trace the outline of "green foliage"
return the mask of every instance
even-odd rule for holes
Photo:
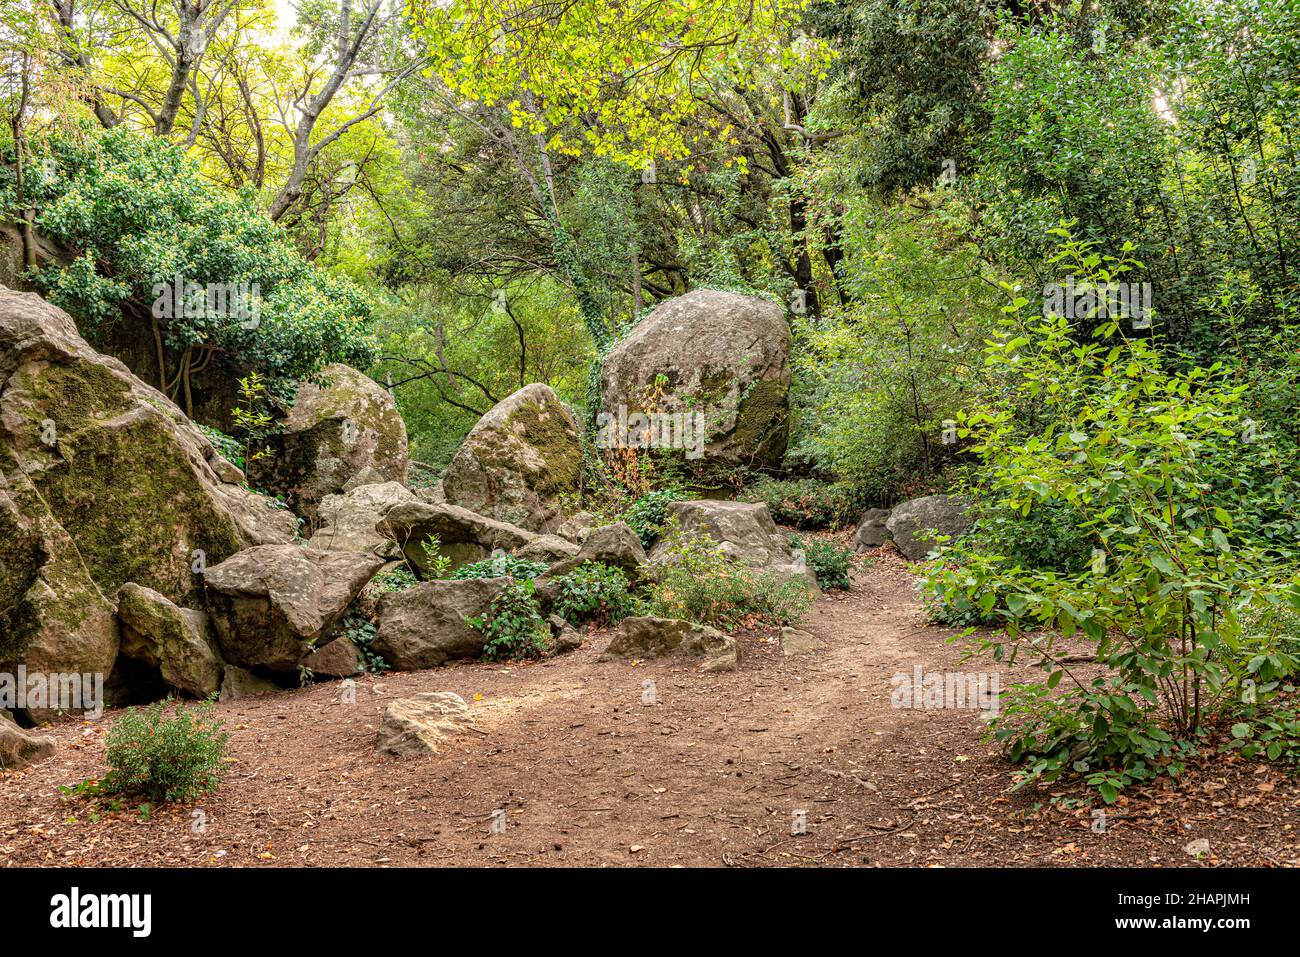
[[[519,660],[545,657],[553,652],[553,641],[549,626],[541,614],[535,595],[535,585],[531,580],[513,581],[493,598],[485,615],[465,619],[467,623],[484,634],[487,639],[483,653],[484,660]]]
[[[242,470],[245,468],[244,448],[239,440],[219,430],[196,422],[197,427],[210,441],[218,453]]]
[[[376,636],[377,630],[376,624],[359,608],[352,606],[340,621],[338,637],[348,638],[357,647],[365,671],[376,674],[389,670],[390,665],[372,650],[372,644]],[[381,586],[378,590],[382,592],[402,590],[402,588]],[[390,585],[397,585],[396,581],[390,580]]]
[[[265,383],[259,373],[255,371],[239,379],[239,401],[231,414],[233,426],[240,437],[237,465],[242,468],[271,454],[266,442],[268,437],[274,430],[274,421],[267,404]]]
[[[154,801],[189,802],[219,787],[229,739],[210,702],[186,706],[169,701],[152,704],[145,709],[130,708],[116,720],[106,739],[106,758],[111,770],[101,783],[103,793],[142,795]]]
[[[854,524],[861,509],[858,497],[853,487],[847,483],[830,483],[815,479],[762,479],[744,491],[741,501],[765,503],[775,522],[803,529],[841,528]]]
[[[521,580],[535,579],[546,571],[549,566],[544,562],[524,559],[504,554],[499,554],[486,559],[460,567],[448,577],[454,580],[483,579],[510,577]]]
[[[1292,669],[1294,638],[1281,632],[1282,609],[1300,607],[1300,577],[1293,577],[1294,559],[1260,543],[1249,523],[1250,502],[1260,489],[1223,485],[1215,466],[1231,454],[1247,460],[1258,475],[1295,474],[1278,461],[1278,446],[1253,440],[1243,409],[1244,386],[1233,385],[1223,364],[1171,370],[1148,338],[1130,338],[1116,317],[1096,323],[1090,341],[1077,342],[1063,316],[1035,317],[1017,295],[986,355],[997,389],[962,420],[961,435],[976,438],[987,494],[999,511],[1024,514],[1045,506],[1069,513],[1095,545],[1087,571],[1032,568],[962,546],[945,555],[926,581],[930,594],[949,604],[957,594],[982,615],[1001,620],[1002,631],[978,639],[977,647],[1003,661],[1024,653],[1049,674],[1044,682],[1016,687],[992,731],[1026,770],[1020,784],[1076,770],[1111,803],[1122,786],[1178,770],[1182,756],[1194,747],[1208,717],[1224,706],[1260,655],[1278,655]],[[1096,253],[1060,228],[1061,262],[1079,277],[1098,283],[1119,281],[1135,264]],[[1056,648],[1063,641],[1086,642],[1104,670],[1097,678],[1078,675]]]
[[[803,551],[806,563],[813,571],[821,588],[828,590],[837,590],[848,589],[851,584],[850,574],[852,567],[853,551],[838,546],[832,541],[819,538],[803,539],[791,534],[790,539],[792,548]]]
[[[811,606],[811,597],[806,587],[798,580],[783,580],[773,572],[756,572],[728,559],[710,537],[670,529],[665,564],[658,566],[658,580],[652,587],[648,600],[649,613],[659,617],[679,618],[725,629],[749,625],[765,624],[776,625],[795,624],[805,616]]]
[[[558,588],[553,606],[553,612],[573,624],[590,621],[602,626],[615,624],[624,618],[637,614],[641,604],[630,590],[627,576],[621,569],[596,562],[585,561],[567,575],[556,580]]]
[[[45,266],[35,278],[48,297],[78,319],[83,332],[93,336],[125,318],[143,317],[140,341],[150,341],[147,319],[162,290],[169,289],[178,275],[186,282],[249,284],[260,307],[255,321],[211,313],[206,307],[160,322],[163,343],[177,352],[204,345],[220,351],[228,362],[260,371],[273,391],[335,361],[366,368],[375,352],[367,333],[371,304],[358,287],[316,269],[298,255],[277,227],[258,210],[254,195],[231,196],[205,182],[183,150],[159,138],[139,135],[120,127],[104,132],[83,128],[47,139],[31,165],[43,171],[28,184],[28,193],[39,210],[37,225],[44,234],[75,252],[76,258],[69,267]],[[0,192],[0,209],[7,213],[12,197]]]
[[[626,522],[638,535],[644,548],[649,549],[663,532],[667,515],[668,506],[671,502],[684,500],[688,497],[674,488],[665,488],[650,492],[636,499],[623,515],[621,520]]]

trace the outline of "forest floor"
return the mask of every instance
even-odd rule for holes
[[[923,671],[968,672],[989,666],[963,661],[949,629],[927,625],[906,563],[888,549],[856,573],[853,589],[820,599],[804,626],[824,647],[788,658],[771,632],[741,633],[743,660],[735,673],[700,674],[689,659],[665,658],[638,663],[597,661],[607,639],[596,632],[573,654],[526,665],[470,663],[438,670],[358,678],[355,704],[340,703],[338,682],[240,700],[218,707],[232,737],[229,773],[221,790],[193,805],[107,811],[99,799],[62,796],[60,789],[104,772],[103,741],[113,716],[55,726],[58,755],[21,772],[0,772],[0,865],[321,866],[484,865],[817,866],[1139,866],[1300,866],[1300,782],[1277,767],[1218,755],[1192,764],[1178,782],[1127,791],[1096,831],[1092,809],[1103,806],[1079,785],[1012,791],[1012,767],[992,744],[981,743],[984,724],[977,710],[893,708],[891,676]],[[374,754],[375,735],[387,702],[406,694],[450,690],[470,702],[478,729],[451,742],[438,757],[404,760]],[[1002,689],[1031,672],[1001,668]],[[1207,838],[1210,850],[1194,858],[1185,845]],[[494,811],[505,811],[505,831],[493,833]],[[801,812],[807,833],[792,832]]]

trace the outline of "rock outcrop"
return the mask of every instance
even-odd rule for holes
[[[971,513],[972,500],[963,496],[931,495],[901,503],[892,510],[886,524],[895,544],[905,557],[912,561],[922,560],[935,548],[934,533],[954,539],[967,530],[974,521]]]
[[[122,363],[91,348],[79,335],[70,316],[36,296],[0,288],[0,558],[0,670],[12,671],[18,662],[38,671],[110,673],[119,649],[111,598],[128,581],[150,588],[176,604],[197,604],[201,593],[199,570],[251,545],[292,540],[296,524],[290,516],[236,483],[243,477],[173,402],[131,374]]]
[[[509,582],[508,578],[426,581],[403,591],[388,594],[379,602],[377,632],[369,648],[396,670],[412,670],[439,666],[451,659],[481,656],[486,640],[483,634],[469,625],[465,619],[483,614],[492,600]]]
[[[343,492],[349,481],[368,468],[373,470],[367,477],[405,484],[407,474],[408,454],[406,427],[389,392],[360,372],[340,363],[326,366],[318,376],[319,381],[300,384],[295,403],[283,421],[283,432],[273,439],[273,454],[252,465],[251,472],[259,485],[284,494],[294,512],[313,520],[324,496]]]
[[[783,580],[799,579],[812,591],[818,591],[815,574],[806,564],[798,562],[785,535],[777,528],[765,504],[710,500],[670,502],[667,513],[668,522],[675,521],[681,532],[706,536],[720,544],[723,555],[760,572],[771,572]],[[671,561],[671,542],[662,539],[650,553],[650,562],[657,563]]]
[[[637,617],[623,620],[613,631],[610,643],[600,657],[601,661],[635,658],[649,658],[667,655],[683,655],[702,659],[700,671],[734,671],[738,666],[741,651],[735,638],[709,627],[682,620],[651,617]]]
[[[484,559],[498,549],[511,552],[533,541],[536,536],[531,532],[505,522],[495,520],[455,505],[415,501],[398,504],[391,508],[377,527],[378,531],[399,546],[412,564],[424,571],[433,557],[425,548],[426,539],[432,535],[439,541],[438,554],[450,560],[452,569]]]
[[[505,398],[481,417],[454,457],[441,483],[447,502],[479,514],[535,532],[553,532],[563,521],[561,498],[578,494],[581,485],[582,463],[580,429],[571,412],[548,386],[535,382]]]
[[[203,699],[220,690],[225,664],[210,644],[208,618],[204,612],[179,607],[157,592],[134,583],[127,583],[118,593],[118,615],[121,625],[121,654],[141,661],[158,669],[167,685]]]
[[[205,578],[207,606],[219,649],[227,662],[246,668],[258,667],[279,672],[291,672],[322,642],[355,597],[385,563],[381,557],[359,553],[329,552],[289,545],[285,546],[261,546],[243,551],[207,571]]]
[[[308,542],[311,547],[328,551],[375,553],[391,558],[400,556],[400,548],[376,529],[392,509],[399,505],[417,502],[417,497],[397,481],[384,483],[359,485],[341,494],[327,495],[321,502],[318,513],[319,527]]]
[[[699,459],[680,453],[689,468],[706,471],[713,466],[778,466],[786,450],[788,441],[791,334],[782,308],[766,299],[710,290],[699,290],[662,302],[608,353],[602,369],[602,412],[608,416],[638,413],[703,413],[706,440]]]

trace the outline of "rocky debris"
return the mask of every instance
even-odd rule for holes
[[[872,508],[867,510],[863,515],[857,528],[854,540],[855,551],[860,553],[883,545],[891,540],[891,536],[886,524],[891,511],[887,509]]]
[[[635,658],[650,658],[673,654],[702,658],[701,671],[733,671],[737,669],[740,656],[740,648],[735,638],[709,627],[682,620],[651,617],[626,618],[613,630],[611,641],[600,657],[601,661]]]
[[[621,407],[629,412],[703,413],[707,440],[700,458],[683,457],[687,467],[697,472],[718,466],[779,466],[788,441],[791,333],[782,308],[769,300],[713,290],[699,290],[662,302],[608,353],[602,368],[602,413],[618,416]],[[646,408],[649,394],[655,394],[654,408]]]
[[[575,555],[552,566],[542,578],[549,581],[567,574],[585,562],[595,562],[622,569],[632,581],[640,575],[640,568],[647,563],[647,556],[635,531],[623,521],[614,524],[594,529],[590,532]]]
[[[361,670],[359,649],[348,637],[340,636],[309,653],[301,662],[301,666],[317,676],[346,678],[356,674]]]
[[[538,537],[515,551],[514,555],[518,558],[543,562],[549,565],[559,562],[577,555],[580,550],[579,545],[556,535],[546,534]]]
[[[384,563],[381,557],[359,553],[327,552],[317,549],[285,545],[256,547],[240,552],[221,564],[208,569],[205,577],[207,606],[220,651],[228,662],[247,668],[258,666],[275,671],[293,671],[319,640],[328,637],[329,630]]]
[[[719,543],[722,553],[727,557],[761,572],[772,572],[782,580],[799,579],[812,591],[819,592],[814,572],[794,556],[787,537],[777,528],[765,504],[710,500],[670,502],[667,513],[668,522],[675,522],[683,533],[705,535]],[[651,564],[672,561],[671,541],[665,539],[656,544],[650,555]]]
[[[0,287],[0,670],[12,670],[20,661],[33,671],[110,673],[117,657],[118,634],[110,598],[128,581],[150,588],[177,604],[198,604],[202,589],[194,568],[221,561],[248,545],[292,540],[296,527],[291,516],[268,506],[268,500],[236,484],[242,473],[218,454],[206,436],[169,399],[131,374],[120,361],[96,352],[79,335],[71,317],[38,297]]]
[[[560,499],[579,492],[581,481],[581,431],[572,414],[548,385],[533,383],[508,396],[483,415],[455,455],[442,481],[446,501],[481,515],[535,532],[552,532],[563,522]]]
[[[423,572],[427,571],[431,558],[423,544],[431,534],[439,540],[438,554],[449,558],[453,569],[487,558],[496,549],[510,553],[532,541],[536,536],[525,529],[489,518],[455,505],[412,501],[398,504],[391,508],[377,527],[378,532],[401,547],[408,560]]]
[[[227,665],[224,671],[219,700],[222,704],[248,697],[281,690],[280,686],[272,681],[237,666]]]
[[[451,692],[427,692],[395,700],[388,705],[377,735],[376,752],[400,757],[438,754],[445,742],[461,734],[474,724],[469,707],[461,697]]]
[[[367,465],[345,482],[341,493],[346,494],[361,486],[383,484],[389,480],[377,469],[372,465]],[[408,460],[408,474],[410,465]]]
[[[558,615],[550,615],[547,620],[551,630],[554,653],[559,654],[574,650],[581,646],[584,636],[566,620]]]
[[[886,526],[900,552],[911,561],[923,560],[937,544],[933,541],[932,531],[955,539],[969,528],[973,521],[971,510],[972,500],[965,496],[931,495],[901,503],[891,511]]]
[[[809,653],[823,648],[822,642],[809,632],[788,626],[782,628],[780,634],[780,645],[783,655],[788,656]]]
[[[511,580],[504,578],[458,580],[446,580],[425,582],[403,591],[388,594],[379,602],[377,632],[370,649],[395,669],[405,671],[439,666],[451,659],[481,656],[486,640],[483,634],[466,623],[466,618],[483,615],[492,600]]]
[[[295,512],[312,520],[325,495],[343,493],[348,483],[368,468],[367,478],[406,483],[408,456],[406,428],[391,394],[364,374],[343,364],[332,364],[322,369],[317,382],[300,383],[295,403],[283,421],[283,431],[272,438],[272,455],[250,465],[252,476],[260,486],[283,494]]]
[[[56,742],[52,737],[39,735],[20,728],[5,711],[0,710],[0,770],[14,770],[53,756],[56,749]]]
[[[400,547],[377,530],[378,525],[395,506],[418,501],[416,497],[404,486],[397,482],[385,482],[357,486],[341,494],[326,495],[320,504],[318,514],[319,527],[308,542],[311,547],[329,551],[374,553],[389,558],[400,557]]]
[[[203,612],[179,607],[154,590],[129,582],[118,592],[118,617],[121,624],[121,654],[144,662],[159,669],[167,685],[203,699],[220,690],[224,664],[209,642],[208,616]]]
[[[556,535],[576,544],[581,544],[585,539],[591,530],[600,524],[598,519],[592,512],[580,511],[570,516],[563,521],[556,531]]]

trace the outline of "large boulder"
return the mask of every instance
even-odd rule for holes
[[[53,738],[27,731],[19,727],[8,715],[5,711],[0,711],[0,770],[15,770],[53,755],[57,747]]]
[[[207,614],[200,611],[179,607],[157,592],[134,583],[127,583],[118,594],[118,615],[121,625],[121,654],[137,659],[157,668],[168,685],[203,699],[220,690],[225,665],[210,644]]]
[[[330,629],[385,562],[378,556],[359,553],[329,552],[289,545],[256,547],[242,551],[207,571],[205,578],[207,606],[220,651],[226,660],[247,669],[257,667],[279,672],[293,671],[330,633]]]
[[[451,692],[426,692],[393,701],[387,707],[377,735],[376,752],[402,757],[437,754],[446,741],[458,735],[473,723],[468,705],[461,697]]]
[[[932,495],[908,501],[895,506],[886,522],[886,526],[900,552],[911,561],[923,560],[936,546],[935,534],[955,538],[967,530],[975,519],[971,512],[972,500],[964,496]]]
[[[701,658],[700,671],[733,671],[737,669],[740,656],[740,648],[735,638],[710,627],[682,620],[651,617],[626,618],[613,630],[611,640],[599,660],[640,659],[671,655],[680,655]]]
[[[765,504],[712,500],[670,502],[667,512],[668,523],[674,522],[683,533],[706,536],[718,543],[724,556],[762,572],[771,572],[783,580],[799,579],[812,591],[818,591],[815,573],[794,555],[788,539],[776,526]],[[662,539],[649,554],[652,565],[673,561],[671,539]]]
[[[578,554],[580,546],[569,540],[552,534],[544,534],[514,551],[515,557],[528,560],[542,562],[549,565],[563,561]]]
[[[479,657],[482,653],[486,642],[484,635],[466,622],[466,618],[483,615],[492,600],[509,582],[509,578],[454,580],[425,582],[405,590],[388,594],[379,602],[377,631],[370,648],[393,668],[399,670],[413,670],[440,666],[450,659]]]
[[[441,556],[450,560],[452,569],[482,560],[497,550],[511,552],[533,541],[536,536],[531,532],[505,522],[492,519],[458,506],[417,500],[398,504],[391,508],[377,526],[378,532],[398,545],[412,564],[424,572],[433,558]],[[437,538],[439,545],[435,556],[424,545],[430,536]]]
[[[406,428],[391,394],[364,374],[343,364],[326,365],[314,381],[300,383],[295,402],[283,422],[283,432],[272,439],[273,453],[253,464],[251,472],[261,486],[284,494],[294,512],[313,520],[324,496],[342,492],[349,481],[368,467],[373,470],[368,477],[405,484],[407,474],[408,452]]]
[[[308,542],[311,547],[328,551],[377,553],[387,557],[396,557],[401,551],[395,543],[377,530],[379,524],[395,506],[418,502],[414,494],[397,481],[357,486],[341,494],[327,495],[321,502],[318,513],[319,527]]]
[[[702,413],[706,438],[701,457],[691,458],[697,449],[680,452],[687,466],[698,473],[719,466],[775,467],[781,463],[788,441],[791,334],[781,307],[765,299],[712,290],[699,290],[662,302],[607,355],[602,368],[602,411],[606,423],[621,422],[637,413]]]
[[[446,502],[534,532],[553,532],[564,520],[560,500],[579,493],[582,471],[581,434],[574,416],[548,385],[533,383],[508,396],[483,415],[455,455],[442,481]]]
[[[117,656],[117,627],[110,600],[126,582],[137,582],[182,605],[199,600],[202,566],[217,563],[246,546],[291,540],[296,526],[291,517],[238,484],[243,476],[166,396],[138,379],[119,361],[94,351],[79,335],[70,316],[36,296],[0,288],[0,551],[0,671],[25,663],[29,670],[109,673]]]

